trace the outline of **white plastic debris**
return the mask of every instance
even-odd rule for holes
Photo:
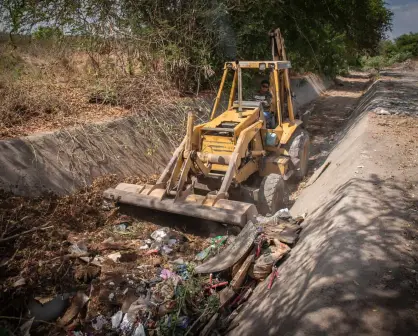
[[[283,208],[285,209],[282,209],[276,212],[272,217],[285,219],[287,218],[291,218],[292,216],[289,211],[288,208]]]
[[[95,319],[93,319],[92,323],[92,327],[97,331],[98,331],[102,330],[103,326],[107,324],[107,322],[106,318],[102,315],[98,315]]]
[[[151,235],[151,238],[158,242],[163,242],[168,240],[169,238],[168,234],[170,231],[170,229],[166,227],[154,231]]]
[[[378,115],[390,115],[391,113],[385,109],[383,108],[378,108],[373,111]]]
[[[104,261],[104,258],[100,256],[95,256],[94,258],[88,257],[79,257],[80,260],[82,260],[87,263],[100,267],[102,266],[102,262]]]
[[[140,250],[144,250],[149,249],[149,245],[146,244],[139,247]]]
[[[102,208],[104,211],[108,211],[112,209],[114,206],[113,204],[105,200],[103,200],[102,204]]]
[[[120,322],[120,327],[119,327],[121,331],[125,334],[127,334],[131,331],[133,327],[133,323],[129,321],[128,316],[126,313],[125,316],[123,318],[121,324]]]
[[[81,255],[87,253],[88,250],[86,245],[84,242],[80,241],[80,242],[75,243],[70,246],[68,250],[69,250],[69,253],[73,255]]]
[[[163,245],[161,249],[164,254],[170,254],[173,250],[173,249],[166,245]]]
[[[108,258],[114,261],[114,262],[118,262],[121,257],[121,253],[120,252],[117,252],[110,254],[106,256]]]
[[[135,329],[132,335],[133,336],[146,336],[145,330],[143,325],[140,322],[137,327]]]
[[[167,241],[167,245],[171,247],[172,246],[176,244],[177,243],[177,239],[170,239]]]
[[[111,318],[112,327],[113,329],[117,329],[121,323],[124,315],[122,311],[118,311],[118,312],[114,314]]]

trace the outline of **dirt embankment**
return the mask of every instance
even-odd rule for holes
[[[231,332],[235,335],[251,335],[257,333],[295,335],[414,335],[418,329],[417,307],[418,293],[418,154],[417,150],[418,128],[418,73],[403,69],[393,69],[383,73],[381,77],[362,98],[356,110],[351,110],[352,105],[344,105],[348,98],[335,92],[320,100],[316,106],[310,129],[313,134],[314,152],[313,161],[323,163],[307,183],[307,187],[300,194],[291,210],[295,213],[308,212],[308,218],[304,225],[303,234],[292,254],[279,268],[280,278],[270,291],[262,290],[252,296],[252,300],[237,319],[238,327]],[[347,124],[341,131],[333,132],[334,124]],[[321,134],[317,134],[317,127],[331,130]]]

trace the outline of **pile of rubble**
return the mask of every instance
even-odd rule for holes
[[[78,260],[74,275],[80,285],[73,292],[53,297],[35,297],[29,304],[28,320],[21,327],[23,333],[30,334],[31,327],[36,326],[37,333],[42,330],[37,321],[54,321],[57,334],[64,329],[70,335],[78,336],[91,335],[207,335],[226,332],[233,327],[233,319],[261,281],[266,280],[270,289],[278,277],[277,267],[296,242],[301,229],[299,225],[303,218],[293,218],[285,208],[269,218],[260,216],[253,222],[249,221],[238,236],[217,236],[193,245],[193,237],[167,227],[146,231],[144,238],[118,241],[111,237],[99,243],[87,243],[79,237],[68,247],[68,257]],[[130,235],[132,219],[123,215],[114,222],[112,230],[120,235]],[[49,324],[43,328],[50,330]]]

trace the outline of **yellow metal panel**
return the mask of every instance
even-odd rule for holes
[[[262,137],[261,132],[257,133],[252,141],[252,151],[262,151],[264,148]],[[262,132],[263,130],[261,129],[260,131]]]
[[[228,168],[228,165],[214,164],[212,164],[211,169],[211,171],[221,171],[226,172]]]
[[[266,68],[268,68],[269,64],[274,64],[274,68],[277,69],[287,69],[291,68],[291,62],[286,60],[284,61],[274,61],[268,60],[270,61],[241,61],[239,62],[239,66],[244,69],[259,69],[260,64],[264,63],[265,65],[266,63]],[[238,69],[237,68],[237,64],[234,62],[226,62],[224,68]]]
[[[236,173],[235,177],[235,181],[238,183],[240,183],[247,180],[251,175],[257,171],[258,171],[258,164],[254,161],[250,161]]]
[[[242,114],[243,118],[240,118],[238,113],[235,109],[231,108],[212,120],[205,124],[204,123],[204,127],[213,128],[215,128],[219,126],[222,122],[227,121],[232,122],[236,122],[240,123],[245,121],[249,118],[248,117],[254,114],[258,117],[258,110],[257,108],[246,110],[244,110]]]
[[[203,136],[202,139],[201,152],[206,153],[208,153],[220,155],[229,155],[234,151],[235,145],[232,139],[233,138],[226,137],[207,135],[209,136]]]
[[[253,124],[259,120],[259,114],[260,116],[259,109],[257,108],[251,111],[253,112],[243,121],[238,125],[235,128],[235,136],[238,137],[243,130],[249,127]],[[246,114],[244,113],[243,113],[244,115]]]
[[[285,144],[288,142],[295,131],[302,123],[302,121],[300,120],[296,120],[292,123],[293,122],[285,122],[282,124],[283,132],[280,141],[281,144]]]
[[[198,124],[200,125],[196,125],[193,130],[193,134],[192,138],[193,148],[195,150],[200,150],[200,148],[201,130],[204,126],[206,124]]]
[[[260,173],[261,176],[266,176],[273,173],[278,174],[284,175],[287,173],[288,169],[289,158],[284,156],[278,155],[272,155],[268,157],[267,157],[263,163],[262,165],[263,167],[262,171]]]

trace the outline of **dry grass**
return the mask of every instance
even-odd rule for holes
[[[16,49],[3,44],[0,49],[0,101],[0,138],[5,138],[28,135],[37,132],[54,130],[91,122],[106,121],[133,114],[140,114],[154,122],[158,119],[158,124],[164,123],[167,119],[182,128],[184,117],[189,109],[196,107],[194,102],[180,97],[178,91],[172,87],[157,61],[149,70],[143,66],[143,60],[138,58],[128,61],[126,53],[121,50],[102,51],[93,53],[79,50],[67,45],[39,44],[24,44]],[[203,114],[207,113],[208,106],[204,106]],[[169,125],[162,130],[165,134]]]

